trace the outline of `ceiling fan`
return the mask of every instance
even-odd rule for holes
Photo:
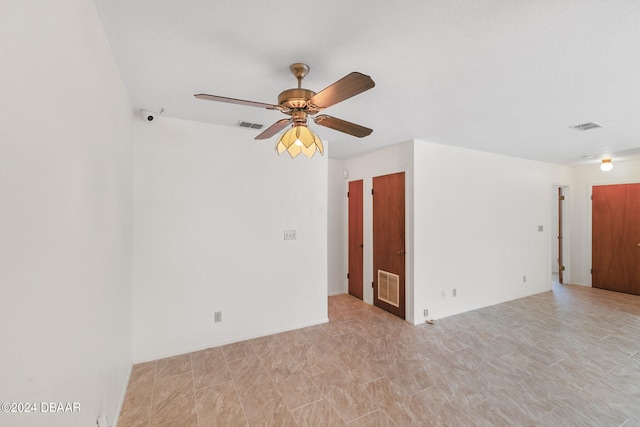
[[[307,128],[307,119],[310,115],[316,124],[361,138],[371,134],[372,129],[324,114],[317,115],[322,110],[361,93],[374,87],[376,83],[368,76],[354,71],[317,93],[301,87],[302,80],[308,73],[310,69],[308,65],[300,63],[294,63],[289,68],[298,81],[298,87],[285,90],[278,95],[278,105],[207,94],[194,94],[199,99],[265,108],[271,110],[278,110],[291,117],[279,120],[255,137],[256,140],[268,139],[291,124],[291,128],[283,134],[276,145],[276,149],[279,154],[286,150],[293,158],[302,153],[311,158],[316,150],[323,154],[323,147],[320,138]]]

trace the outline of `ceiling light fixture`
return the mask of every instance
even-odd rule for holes
[[[316,151],[319,151],[323,155],[323,145],[321,139],[304,124],[294,124],[291,129],[290,129],[281,136],[276,146],[277,154],[281,154],[286,150],[292,158],[294,158],[301,153],[305,154],[308,158],[312,158]]]
[[[292,116],[293,126],[280,137],[276,145],[276,149],[279,155],[286,150],[293,159],[301,153],[305,154],[308,158],[312,158],[317,150],[323,155],[323,145],[320,137],[310,130],[307,125],[307,114],[303,111],[293,111]]]
[[[601,170],[607,172],[607,171],[611,171],[613,168],[612,160],[608,158],[606,159],[602,159],[602,164],[601,162],[600,168]]]

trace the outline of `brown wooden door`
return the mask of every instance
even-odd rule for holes
[[[348,242],[348,280],[349,294],[363,300],[363,180],[349,182],[348,199],[348,231],[349,235]]]
[[[404,319],[405,315],[405,174],[403,172],[373,178],[373,256],[374,304]]]
[[[564,283],[563,273],[564,271],[563,256],[563,203],[565,199],[563,192],[563,188],[559,186],[558,191],[558,261],[559,283],[562,284]]]
[[[640,184],[623,184],[618,185],[594,186],[592,200],[592,286],[598,288],[640,295]]]

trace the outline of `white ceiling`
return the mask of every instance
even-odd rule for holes
[[[348,158],[392,144],[416,139],[562,164],[596,162],[605,155],[612,155],[615,162],[640,155],[640,1],[634,0],[370,0],[252,0],[95,0],[134,109],[164,110],[164,116],[235,126],[241,120],[269,125],[284,117],[280,112],[194,99],[193,94],[205,93],[276,104],[278,93],[297,84],[288,67],[293,62],[306,62],[312,69],[302,85],[316,92],[354,70],[371,76],[377,85],[373,89],[327,109],[325,113],[375,129],[371,136],[360,139],[310,124],[329,146],[330,158]],[[593,121],[605,127],[581,132],[568,127]],[[276,137],[256,144],[275,144]],[[246,130],[249,139],[260,131]]]

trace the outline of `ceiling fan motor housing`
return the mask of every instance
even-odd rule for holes
[[[307,114],[305,111],[301,110],[297,110],[290,113],[292,117],[291,121],[293,122],[293,126],[306,126],[307,124]]]
[[[282,91],[278,97],[278,104],[282,107],[289,110],[305,110],[309,114],[316,114],[320,109],[312,108],[308,105],[308,100],[312,98],[316,93],[310,90],[301,88],[294,88]]]

